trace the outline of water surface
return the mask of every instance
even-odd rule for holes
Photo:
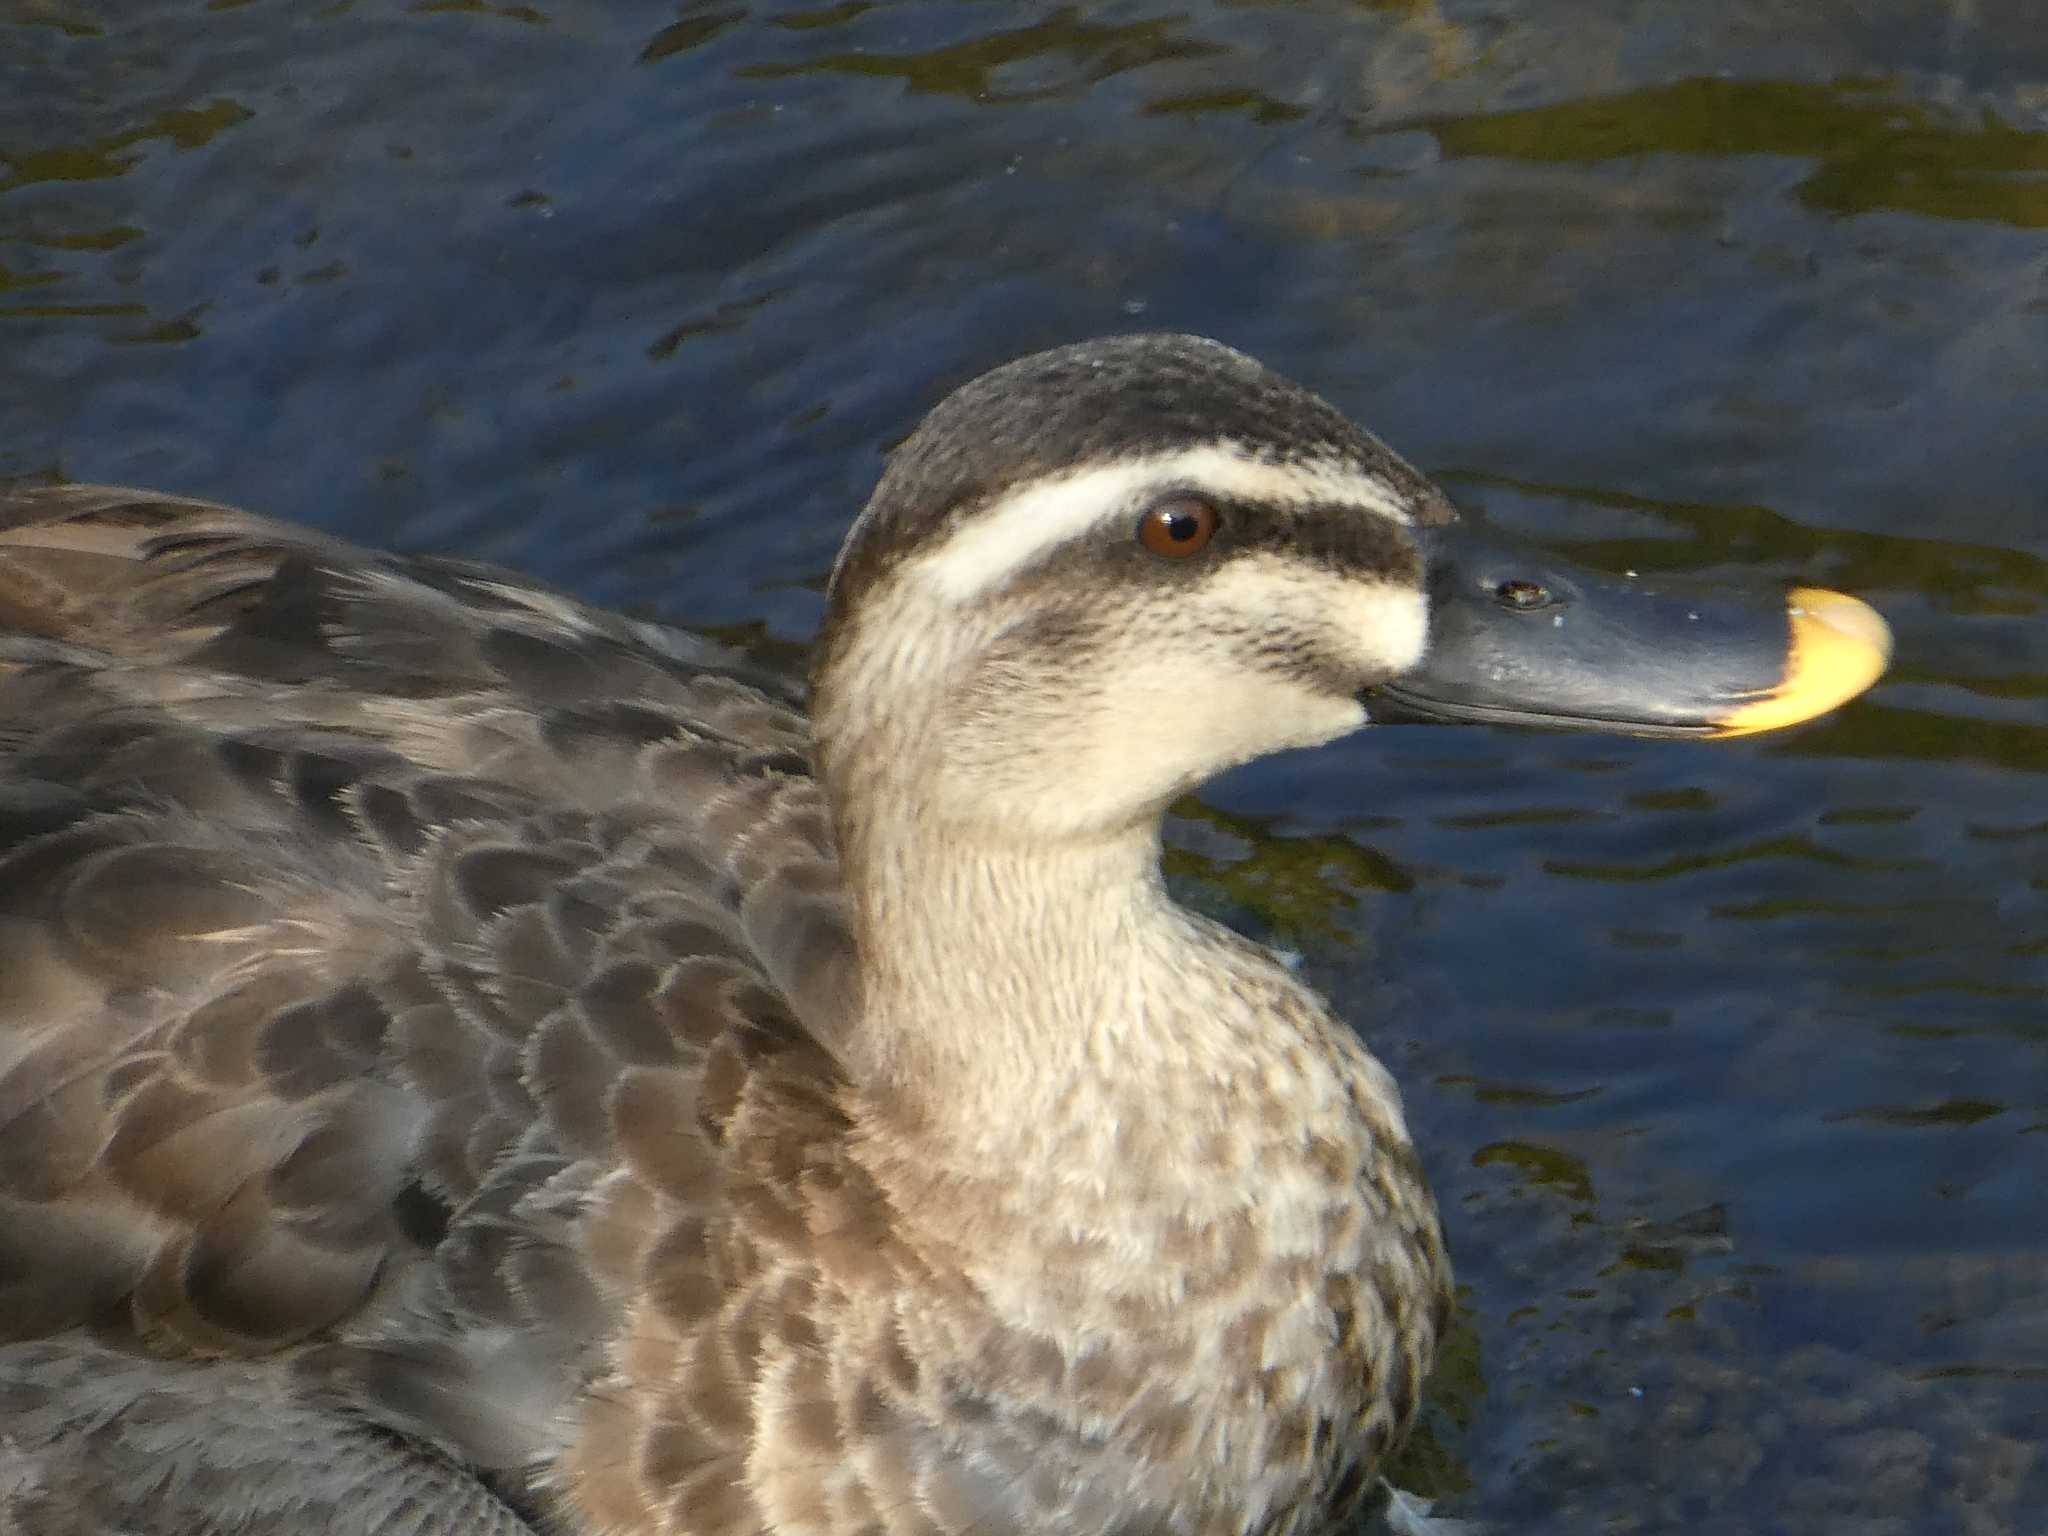
[[[2048,35],[2031,0],[1728,0],[1712,8],[1625,0],[769,4],[0,0],[0,476],[139,481],[295,516],[372,543],[473,553],[539,571],[579,592],[799,655],[836,542],[891,444],[943,389],[1018,351],[1119,328],[1188,327],[1230,340],[1327,392],[1486,514],[1609,567],[1843,585],[1880,604],[1900,637],[1897,670],[1867,701],[1793,736],[1718,746],[1388,729],[1219,783],[1175,821],[1172,872],[1187,899],[1295,950],[1400,1073],[1459,1259],[1464,1310],[1405,1478],[1513,1531],[2040,1532],[2048,1497],[2048,813]]]

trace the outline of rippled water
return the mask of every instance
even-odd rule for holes
[[[1176,823],[1173,871],[1188,899],[1301,952],[1402,1076],[1459,1257],[1465,1309],[1405,1479],[1517,1531],[2042,1532],[2048,1521],[2048,489],[2048,32],[2035,1],[1391,0],[1260,5],[750,4],[0,0],[0,476],[129,480],[225,498],[402,547],[465,550],[793,656],[818,616],[820,579],[887,446],[942,389],[1017,351],[1110,329],[1181,326],[1218,335],[1319,386],[1489,515],[1611,567],[1831,583],[1877,601],[1899,633],[1899,665],[1873,697],[1792,737],[1718,747],[1388,729],[1220,783]]]

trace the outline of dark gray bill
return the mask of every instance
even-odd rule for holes
[[[1389,722],[1481,722],[1644,735],[1722,737],[1779,728],[1826,713],[1872,685],[1888,664],[1892,639],[1881,615],[1860,600],[1824,589],[1752,592],[1597,573],[1467,519],[1417,532],[1428,564],[1431,641],[1421,664],[1364,696],[1372,719]]]

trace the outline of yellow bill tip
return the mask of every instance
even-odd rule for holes
[[[1717,723],[1716,735],[1729,736],[1752,734],[1793,725],[1833,710],[1869,688],[1885,671],[1893,649],[1890,628],[1876,610],[1855,597],[1825,589],[1797,588],[1788,593],[1789,638],[1784,679],[1775,687],[1735,707]]]

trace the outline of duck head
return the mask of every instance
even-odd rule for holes
[[[863,828],[844,824],[848,807],[882,807],[952,835],[1043,843],[1108,836],[1156,820],[1170,799],[1219,771],[1268,752],[1321,743],[1375,721],[1481,721],[1642,734],[1723,735],[1793,723],[1833,707],[1874,681],[1890,653],[1884,621],[1857,600],[1832,593],[1681,594],[1600,576],[1478,528],[1425,477],[1328,403],[1230,348],[1192,336],[1146,335],[1100,340],[1027,357],[974,380],[943,401],[899,448],[846,543],[832,578],[813,701],[821,762],[855,855]]]

